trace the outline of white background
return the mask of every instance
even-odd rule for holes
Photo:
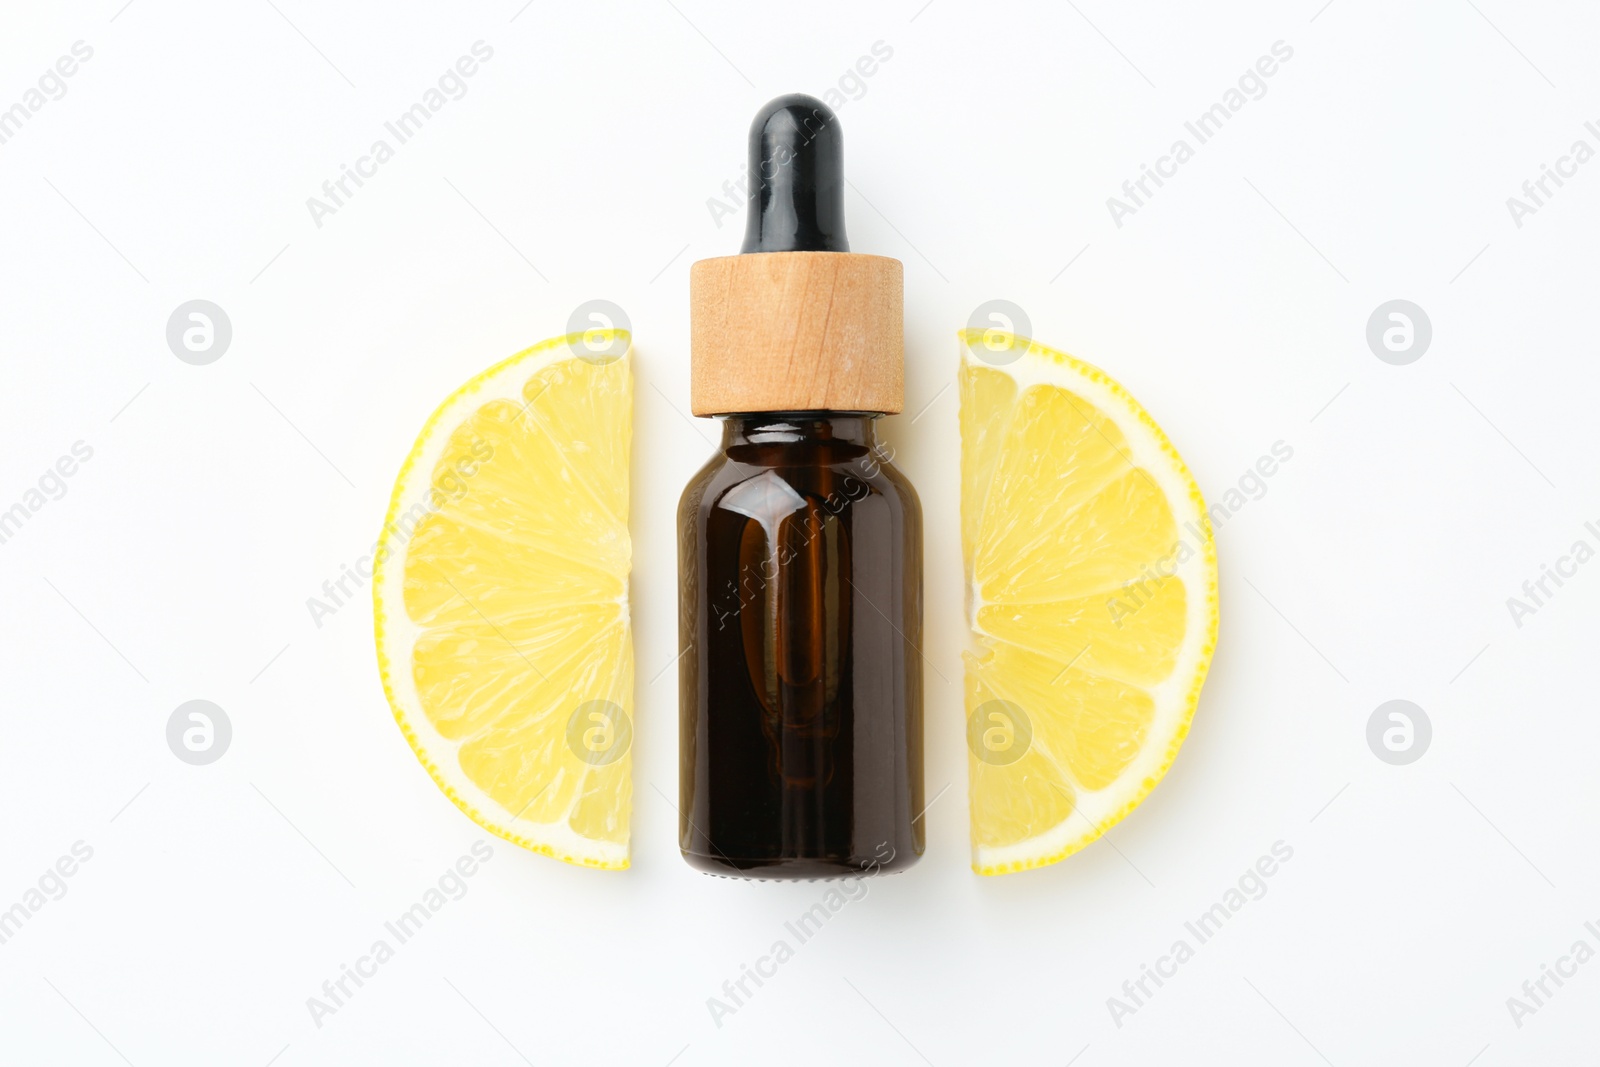
[[[1597,162],[1516,227],[1505,203],[1600,118],[1593,7],[1483,0],[1202,4],[823,3],[781,8],[705,0],[316,6],[301,0],[104,0],[91,4],[7,4],[0,27],[0,108],[12,105],[79,39],[94,55],[0,151],[1,511],[81,439],[94,455],[1,551],[0,909],[14,904],[79,839],[94,855],[0,952],[0,1061],[69,1064],[978,1063],[1566,1064],[1593,1059],[1600,962],[1588,963],[1518,1028],[1505,1002],[1600,920],[1594,674],[1600,564],[1587,565],[1517,627],[1505,602],[1600,520],[1595,468]],[[706,1007],[822,890],[708,879],[676,856],[675,503],[716,429],[687,419],[687,267],[737,248],[743,214],[715,223],[706,202],[741,171],[748,119],[772,95],[833,88],[879,40],[893,52],[843,105],[851,246],[906,262],[907,414],[883,424],[927,511],[928,756],[929,850],[911,873],[874,882],[719,1028]],[[501,843],[469,888],[318,1029],[305,1004],[483,835],[432,786],[394,726],[377,680],[367,590],[317,628],[305,602],[372,544],[399,464],[434,404],[485,365],[565,328],[571,310],[597,296],[626,308],[637,335],[633,602],[638,673],[633,870],[617,875],[567,867]],[[967,869],[954,335],[978,303],[998,296],[1025,307],[1037,338],[1105,367],[1160,419],[1214,502],[1280,440],[1294,455],[1219,531],[1223,635],[1191,737],[1165,783],[1106,840],[1046,871],[982,880]],[[305,205],[479,39],[495,51],[467,88],[319,229]],[[1105,204],[1280,39],[1294,58],[1137,213],[1116,227]],[[1106,1005],[1280,839],[1294,858],[1120,1028]],[[194,297],[216,301],[232,318],[232,347],[209,367],[180,363],[164,341],[167,316]],[[1368,315],[1395,297],[1418,302],[1433,321],[1432,347],[1408,367],[1381,363],[1364,341]],[[225,708],[235,737],[219,763],[192,768],[166,748],[167,717],[195,697]],[[1419,762],[1390,767],[1367,749],[1367,717],[1397,697],[1424,707],[1435,736]]]

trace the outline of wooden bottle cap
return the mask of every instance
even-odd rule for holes
[[[861,411],[894,414],[903,410],[903,268],[900,261],[886,257],[833,251],[782,251],[742,254],[697,261],[691,268],[691,407],[697,417],[749,412],[816,411]]]

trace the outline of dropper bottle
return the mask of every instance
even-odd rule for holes
[[[757,114],[749,135],[751,196],[741,254],[699,261],[691,270],[691,397],[694,414],[723,422],[720,449],[690,482],[680,501],[680,848],[689,864],[708,873],[751,878],[813,879],[903,869],[923,853],[921,510],[916,494],[875,435],[876,420],[903,407],[903,279],[899,260],[849,252],[843,209],[842,134],[834,112],[812,96],[777,97]]]

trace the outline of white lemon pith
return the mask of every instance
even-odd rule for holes
[[[961,334],[962,535],[971,646],[965,656],[973,868],[981,874],[1001,874],[1055,863],[1095,840],[1136,807],[1161,779],[1186,736],[1215,644],[1218,618],[1215,550],[1202,496],[1177,451],[1135,399],[1099,369],[1021,337],[971,329]]]
[[[378,659],[386,695],[404,735],[438,786],[475,822],[518,845],[570,863],[622,869],[628,866],[634,668],[627,594],[631,547],[627,524],[632,403],[629,338],[623,331],[593,331],[544,341],[483,372],[452,394],[427,421],[397,479],[375,562],[373,585]],[[609,347],[622,354],[601,359],[576,354]]]

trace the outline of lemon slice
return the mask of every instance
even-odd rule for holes
[[[1155,422],[1123,388],[1098,369],[1026,339],[995,331],[967,330],[961,334],[962,536],[972,648],[965,654],[973,866],[980,874],[998,874],[1052,864],[1091,843],[1135,808],[1162,778],[1187,733],[1216,640],[1218,616],[1215,550],[1202,496],[1182,460]]]
[[[397,721],[421,762],[448,797],[485,829],[526,848],[574,864],[617,869],[628,867],[633,669],[628,593],[631,546],[628,530],[629,456],[632,417],[629,337],[624,331],[596,331],[547,340],[478,375],[450,396],[426,422],[397,480],[377,552],[373,583],[378,658],[385,690]]]

